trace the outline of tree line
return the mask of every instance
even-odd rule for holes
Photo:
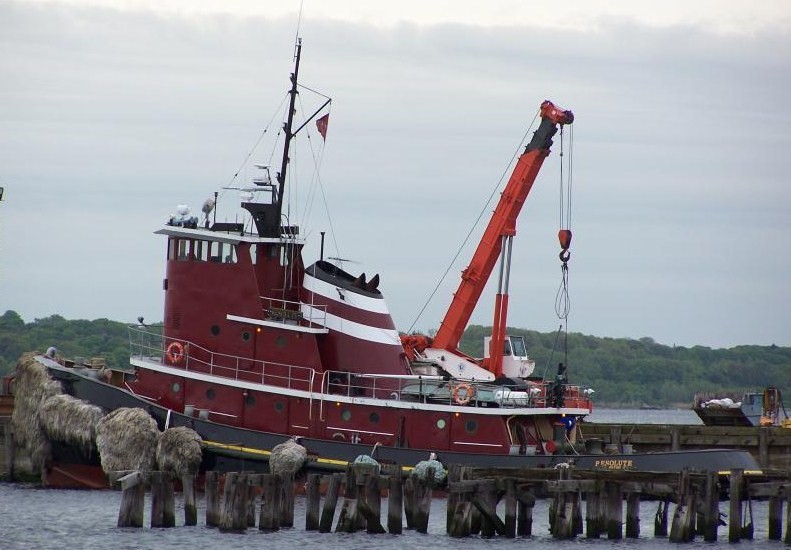
[[[791,347],[745,345],[726,349],[714,349],[702,346],[683,347],[658,344],[651,339],[603,338],[574,333],[544,333],[509,327],[508,334],[524,336],[529,356],[537,363],[533,376],[553,378],[561,361],[567,365],[569,382],[590,386],[595,390],[594,399],[601,405],[639,406],[644,405],[666,407],[690,404],[696,392],[742,392],[748,390],[762,390],[768,386],[791,389]],[[27,351],[43,351],[54,345],[64,357],[104,357],[108,365],[115,368],[128,368],[129,338],[126,324],[106,319],[89,320],[68,320],[57,314],[27,323],[14,311],[8,310],[0,318],[0,377],[13,371],[20,356]],[[473,357],[482,357],[484,337],[492,332],[490,327],[471,325],[466,330],[459,347],[462,351]]]

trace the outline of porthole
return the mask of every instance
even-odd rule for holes
[[[441,418],[436,421],[436,425],[439,430],[444,429],[446,425],[446,420],[442,418]]]
[[[350,410],[346,409],[344,409],[341,413],[341,419],[347,422],[351,419],[352,415]]]
[[[252,395],[247,395],[245,398],[245,402],[246,406],[251,407],[255,405],[255,397]]]
[[[377,412],[373,412],[369,414],[369,419],[371,423],[376,424],[379,422],[380,418],[378,413]]]
[[[276,346],[279,348],[283,348],[286,344],[286,340],[284,336],[278,336],[275,341]]]
[[[274,407],[277,412],[283,412],[285,408],[285,405],[283,401],[279,400],[275,402]]]
[[[180,389],[180,385],[178,382],[174,382],[172,385],[172,392],[175,393],[179,393]]]
[[[215,324],[210,327],[210,331],[213,336],[218,336],[220,332],[220,327],[217,325]]]
[[[246,342],[250,340],[251,338],[251,333],[247,331],[244,331],[242,334],[242,339]]]
[[[213,400],[215,398],[216,394],[214,389],[213,388],[209,388],[206,392],[206,396],[209,400]]]
[[[475,433],[477,430],[477,421],[475,420],[468,420],[465,425],[465,428],[468,433]]]

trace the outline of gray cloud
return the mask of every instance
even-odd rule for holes
[[[692,26],[657,29],[616,21],[599,25],[596,32],[517,27],[423,26],[401,24],[386,28],[322,20],[306,21],[302,82],[335,98],[321,175],[341,256],[362,262],[347,267],[380,273],[397,326],[407,330],[487,200],[543,98],[576,111],[570,330],[603,336],[649,336],[667,344],[725,346],[746,343],[791,345],[787,242],[791,236],[788,90],[791,78],[791,35],[780,28],[744,35],[722,35]],[[196,207],[214,190],[228,183],[285,95],[295,21],[259,17],[159,15],[92,8],[2,3],[0,7],[0,180],[7,190],[0,211],[0,309],[15,309],[28,319],[58,312],[68,317],[160,318],[164,244],[153,232],[181,201]],[[546,330],[557,327],[553,304],[560,275],[555,237],[558,223],[558,142],[520,217],[514,262],[510,325]],[[480,226],[417,327],[425,330],[438,324],[481,230]],[[315,202],[311,220],[300,220],[308,232],[307,261],[318,254],[318,231],[330,229],[322,203]],[[293,164],[308,175],[293,191],[305,199],[310,193],[311,151],[298,151]],[[491,308],[488,294],[472,321],[490,324]],[[303,110],[310,111],[321,99],[303,90]],[[267,141],[253,156],[266,162],[274,146]]]

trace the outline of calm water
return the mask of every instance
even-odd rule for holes
[[[205,510],[203,498],[199,498],[198,526],[184,527],[183,506],[178,494],[176,503],[177,527],[169,529],[118,529],[116,525],[121,496],[118,491],[80,491],[44,489],[24,484],[0,484],[0,549],[165,549],[223,548],[243,549],[313,547],[348,550],[376,548],[380,550],[424,549],[505,548],[528,547],[541,550],[580,547],[608,548],[616,544],[605,539],[588,540],[582,537],[571,541],[556,542],[548,534],[548,500],[539,500],[534,511],[533,537],[529,540],[496,538],[486,540],[475,537],[456,540],[445,535],[445,499],[433,500],[428,535],[405,530],[404,535],[322,534],[304,531],[305,498],[297,496],[295,504],[295,528],[264,534],[253,528],[242,534],[227,534],[205,527]],[[698,418],[691,411],[617,410],[603,410],[594,413],[589,420],[603,422],[692,423]],[[649,550],[672,547],[667,539],[653,539],[653,518],[657,504],[644,501],[641,506],[641,539],[617,542],[620,548],[639,548]],[[753,503],[755,522],[755,541],[742,541],[742,547],[752,548],[781,547],[779,543],[770,544],[766,539],[766,503]],[[718,547],[727,547],[727,527],[720,527]],[[711,544],[700,540],[683,548],[712,548]],[[150,523],[150,503],[147,499],[145,525]],[[727,503],[720,503],[720,511],[727,512]],[[383,518],[387,507],[387,502],[382,501]]]

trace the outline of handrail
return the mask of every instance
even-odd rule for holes
[[[324,371],[297,365],[273,362],[214,352],[196,344],[168,337],[136,327],[129,327],[132,356],[156,360],[163,364],[190,371],[260,384],[307,391],[309,395],[311,420],[314,399],[319,399],[319,421],[325,421],[324,401],[340,395],[350,398],[354,397],[450,405],[462,409],[467,407],[492,406],[509,409],[516,408],[557,408],[557,402],[552,392],[553,382],[529,383],[527,388],[516,389],[485,382],[449,379],[445,377],[432,375],[392,375],[328,370]],[[563,408],[592,408],[591,400],[584,390],[585,386],[565,384]],[[457,383],[470,384],[474,397],[466,403],[455,403],[453,389]],[[166,358],[167,346],[176,340],[184,347],[183,357],[175,364]]]

